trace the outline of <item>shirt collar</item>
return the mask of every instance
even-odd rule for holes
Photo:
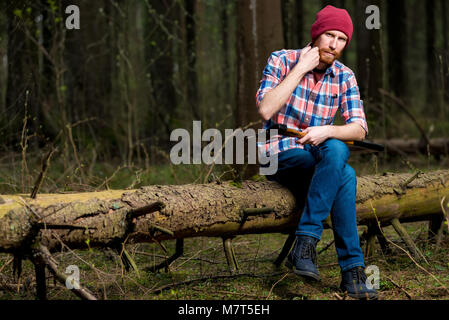
[[[336,64],[337,61],[334,61],[332,65],[327,69],[325,75],[329,74],[333,77],[335,77],[337,73],[337,69]]]
[[[337,73],[337,67],[336,65],[337,61],[334,61],[332,65],[325,70],[327,71],[323,74],[326,76],[326,75],[330,75],[331,77],[335,77]],[[313,73],[313,71],[309,71],[309,73]]]

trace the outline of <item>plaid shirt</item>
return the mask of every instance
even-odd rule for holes
[[[352,70],[336,60],[326,71],[324,77],[315,83],[313,72],[308,72],[301,80],[284,106],[269,120],[264,122],[264,129],[268,129],[273,123],[284,124],[289,128],[298,130],[313,126],[321,126],[333,124],[337,110],[340,106],[341,114],[346,123],[358,123],[368,134],[368,129],[363,107],[363,102],[360,98],[359,90],[355,76]],[[260,87],[256,95],[256,103],[258,108],[265,94],[281,83],[298,61],[301,50],[282,50],[271,53],[268,63],[263,72],[263,76]],[[304,146],[296,143],[297,138],[278,135],[263,143],[258,143],[259,151],[265,151],[267,156],[274,155],[280,152],[295,148],[304,148]]]

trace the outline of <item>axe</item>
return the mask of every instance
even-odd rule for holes
[[[377,144],[367,141],[348,140],[343,142],[348,145],[349,149],[352,151],[376,152],[384,152],[384,145]],[[267,131],[271,129],[277,129],[279,134],[286,136],[300,138],[304,137],[307,134],[298,130],[288,128],[285,124],[273,124]]]

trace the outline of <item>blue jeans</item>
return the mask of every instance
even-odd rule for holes
[[[305,235],[320,239],[323,229],[323,224],[330,212],[339,265],[343,271],[359,266],[365,267],[363,254],[360,246],[356,218],[356,177],[354,169],[347,164],[349,156],[349,150],[345,144],[339,140],[329,139],[318,146],[305,145],[305,149],[292,149],[282,152],[278,156],[278,170],[276,174],[266,178],[279,182],[291,190],[297,197],[299,205],[304,204],[304,208],[295,235]]]

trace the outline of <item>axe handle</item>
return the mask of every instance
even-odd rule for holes
[[[350,146],[360,147],[362,148],[380,152],[384,150],[384,146],[382,145],[376,144],[369,142],[352,140],[350,141],[342,141],[345,143]],[[277,125],[272,128],[278,129],[279,133],[282,135],[299,138],[305,137],[306,133],[293,129],[288,128],[284,125]]]

